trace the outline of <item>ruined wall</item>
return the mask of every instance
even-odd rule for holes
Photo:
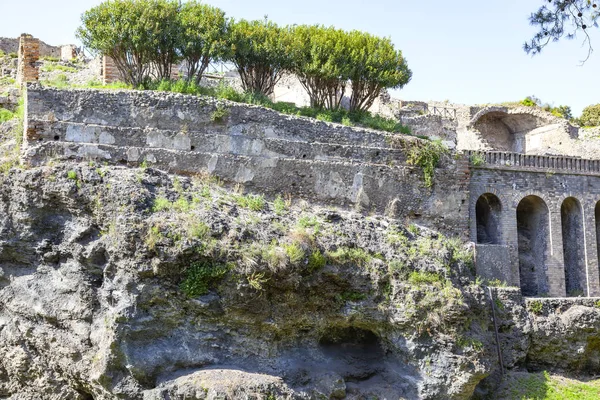
[[[19,45],[19,38],[0,38],[0,50],[6,53],[18,53]],[[49,45],[42,41],[40,41],[40,48],[39,46],[40,57],[61,57],[61,46],[53,46]]]
[[[500,199],[502,208],[499,219],[501,239],[501,244],[507,246],[511,261],[499,275],[511,277],[507,281],[510,285],[528,287],[528,282],[520,282],[519,265],[519,244],[520,234],[518,224],[518,207],[526,197],[533,199],[539,198],[547,208],[547,213],[540,209],[533,218],[542,219],[541,223],[533,219],[531,225],[535,229],[526,240],[534,240],[537,252],[540,246],[549,247],[541,271],[527,271],[530,277],[541,273],[547,280],[547,293],[542,289],[538,295],[564,296],[568,295],[600,295],[595,209],[600,197],[600,162],[564,157],[551,157],[511,155],[511,162],[506,161],[506,154],[501,158],[499,153],[491,153],[483,163],[474,167],[471,173],[470,198],[471,239],[477,241],[476,210],[476,203],[481,194],[492,193]],[[565,200],[572,197],[577,200],[581,206],[581,214],[578,221],[581,225],[581,229],[568,227],[565,242],[563,236],[563,217],[561,209]],[[567,277],[581,281],[581,293],[573,292],[568,294],[566,286]],[[567,251],[567,258],[574,253],[577,254],[577,267],[565,272],[565,244]],[[520,213],[526,216],[534,214],[535,208],[535,200],[530,207],[521,207]],[[483,269],[482,274],[490,274],[485,265],[477,265]]]
[[[406,148],[420,143],[416,138],[389,134],[285,115],[260,107],[179,94],[132,91],[54,90],[32,86],[27,91],[24,157],[29,164],[41,164],[50,157],[83,159],[92,158],[115,163],[138,164],[144,161],[163,169],[180,173],[209,172],[228,181],[243,184],[245,188],[270,194],[287,193],[334,205],[354,207],[367,211],[387,212],[415,223],[433,226],[449,234],[465,235],[468,230],[468,164],[465,159],[447,158],[436,172],[435,184],[432,189],[424,187],[421,168],[406,165]]]

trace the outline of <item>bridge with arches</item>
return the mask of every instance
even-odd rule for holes
[[[558,156],[539,156],[500,152],[479,152],[478,156],[481,160],[478,166],[473,164],[470,187],[470,234],[472,241],[476,243],[476,262],[478,273],[489,279],[499,279],[511,285],[520,287],[524,296],[600,296],[599,250],[600,246],[600,161]]]

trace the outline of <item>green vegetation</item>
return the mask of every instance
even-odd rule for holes
[[[462,336],[460,336],[456,341],[457,344],[460,348],[465,349],[471,349],[477,352],[481,352],[483,350],[484,346],[482,342],[480,340]]]
[[[59,60],[59,58],[57,57],[49,56],[45,56],[40,58],[42,59],[40,60],[51,62],[58,62]]]
[[[594,400],[600,398],[600,380],[595,380],[583,382],[572,379],[552,375],[545,371],[538,373],[513,373],[503,386],[502,390],[494,397],[495,399],[518,400]]]
[[[429,142],[415,142],[409,150],[407,162],[412,165],[416,165],[422,168],[426,188],[433,186],[433,181],[435,170],[442,156],[448,153],[448,149],[444,146],[440,140]]]
[[[587,126],[591,127],[600,126],[600,103],[595,105],[591,105],[584,108],[581,117],[577,120],[581,126]]]
[[[211,115],[211,121],[216,122],[223,122],[225,118],[229,116],[230,112],[227,108],[221,105],[218,105],[216,109]]]
[[[273,208],[276,214],[280,216],[284,214],[288,209],[289,208],[286,203],[279,194],[273,202]]]
[[[154,202],[152,207],[152,211],[154,212],[167,211],[171,209],[172,208],[172,204],[167,198],[163,197],[158,197],[154,199]]]
[[[305,259],[305,253],[303,249],[297,243],[293,243],[291,244],[286,244],[283,246],[287,255],[289,259],[292,264],[298,264]]]
[[[267,96],[271,95],[276,84],[280,79],[285,71],[290,69],[290,38],[289,29],[279,27],[274,23],[265,18],[265,20],[248,21],[243,19],[239,21],[231,23],[229,27],[230,34],[228,40],[232,53],[230,59],[234,64],[240,76],[244,92],[261,94]]]
[[[561,118],[572,120],[573,118],[572,112],[570,107],[563,105],[554,107],[547,103],[543,103],[540,99],[534,96],[529,96],[519,102],[519,104],[524,106],[541,108],[545,111],[549,112],[555,116]]]
[[[351,301],[355,302],[365,300],[368,296],[364,293],[359,292],[355,291],[344,291],[336,296],[336,299],[341,302]]]
[[[264,209],[265,203],[264,196],[262,195],[246,194],[248,195],[238,195],[234,196],[234,199],[237,204],[242,207],[247,208],[253,211],[260,211]]]
[[[20,165],[20,152],[23,139],[24,106],[24,97],[19,98],[17,107],[12,118],[17,118],[17,122],[16,126],[12,131],[14,140],[16,145],[12,149],[0,151],[0,158],[5,159],[0,165],[0,173],[6,173],[13,167]]]
[[[48,72],[59,71],[64,72],[73,73],[77,72],[77,69],[73,67],[65,66],[66,65],[57,64],[51,63],[53,64],[46,64],[41,67],[42,72]]]
[[[397,51],[389,38],[380,38],[360,31],[353,31],[347,34],[347,49],[349,57],[348,64],[350,68],[349,74],[352,90],[350,101],[350,111],[367,111],[385,88],[401,88],[410,81],[412,74],[403,57],[401,51]]]
[[[371,259],[371,256],[365,250],[356,248],[344,247],[339,247],[338,249],[332,252],[326,252],[327,258],[331,263],[339,265],[347,265],[352,264],[360,266],[366,266]]]
[[[316,230],[318,230],[320,226],[320,223],[316,216],[303,216],[298,219],[298,226],[302,228],[313,228]]]
[[[475,166],[475,167],[484,165],[486,162],[484,155],[482,153],[476,152],[477,153],[473,153],[470,157],[470,161],[473,166]]]
[[[322,252],[318,249],[314,250],[313,250],[308,259],[308,269],[311,273],[319,270],[325,266],[327,262],[327,257],[321,253]]]
[[[185,278],[180,286],[181,290],[189,297],[195,297],[207,294],[211,288],[223,278],[230,268],[226,265],[217,263],[211,260],[203,260],[192,263],[187,269]]]
[[[183,3],[173,0],[113,0],[103,2],[84,13],[77,35],[86,48],[111,57],[127,83],[136,87],[146,87],[154,75],[160,80],[170,78],[173,63],[185,60],[188,67],[188,82],[199,83],[202,75],[211,61],[230,61],[239,72],[244,92],[265,96],[272,94],[275,85],[286,72],[297,74],[310,97],[313,109],[339,110],[347,82],[351,85],[350,112],[366,111],[385,88],[402,88],[410,79],[412,75],[400,51],[396,50],[389,38],[382,38],[355,30],[350,32],[319,26],[294,26],[282,27],[267,19],[250,21],[227,19],[223,11],[193,0]],[[352,122],[346,118],[343,123]]]
[[[412,271],[408,277],[408,282],[412,285],[418,286],[423,285],[431,285],[443,282],[445,279],[437,273],[417,271]]]
[[[533,312],[535,314],[541,314],[543,310],[543,303],[539,300],[534,300],[529,303],[529,311]]]
[[[15,117],[15,114],[9,110],[2,108],[0,108],[0,123],[2,123],[12,119]]]
[[[201,79],[209,64],[213,60],[222,58],[227,53],[227,22],[223,11],[214,7],[194,1],[188,1],[183,4],[179,12],[179,22],[181,26],[180,37],[177,44],[181,57],[184,61],[187,69],[186,74],[188,82],[192,82],[198,87]]]
[[[67,172],[67,178],[73,180],[77,180],[78,178],[77,172],[73,170],[71,170]]]

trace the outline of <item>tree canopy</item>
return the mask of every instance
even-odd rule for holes
[[[171,78],[171,70],[174,63],[182,62],[186,70],[187,84],[191,81],[198,85],[210,62],[218,60],[229,61],[235,65],[244,91],[269,97],[284,73],[295,74],[308,94],[313,108],[338,110],[346,93],[350,92],[349,111],[354,112],[366,111],[385,88],[402,88],[410,79],[412,75],[401,52],[395,48],[390,39],[379,37],[360,31],[346,31],[332,27],[297,25],[282,27],[267,19],[250,21],[227,19],[224,12],[217,8],[202,4],[197,0],[181,3],[175,0],[107,0],[83,14],[81,26],[76,33],[87,48],[112,58],[127,83],[136,86],[147,86],[151,80],[167,80]]]
[[[593,50],[590,39],[589,32],[591,28],[599,26],[597,22],[600,11],[599,1],[593,0],[547,0],[536,12],[532,13],[529,19],[531,24],[538,28],[538,32],[527,42],[524,45],[524,50],[529,54],[539,54],[545,46],[552,42],[556,42],[563,38],[570,39],[576,38],[577,34],[582,34],[584,45],[587,45],[588,51],[587,56],[584,61],[588,59]]]

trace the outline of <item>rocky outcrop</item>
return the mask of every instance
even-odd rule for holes
[[[268,398],[361,397],[366,395],[393,398],[468,398],[478,382],[493,369],[495,349],[490,339],[488,306],[480,288],[472,284],[468,253],[459,243],[413,225],[410,231],[393,220],[315,207],[302,202],[290,208],[282,198],[263,205],[262,198],[237,194],[201,180],[169,176],[154,170],[63,164],[26,170],[11,170],[0,188],[0,395],[20,399],[47,397],[76,399],[149,398],[237,398],[249,396]]]
[[[223,188],[208,177],[175,177],[150,169],[63,163],[24,170],[13,169],[3,178],[0,193],[0,396],[15,399],[59,398],[78,399],[354,398],[463,399],[492,392],[501,377],[489,293],[475,282],[468,248],[431,230],[415,226],[406,227],[394,220],[327,208],[279,198],[267,203],[263,198]],[[557,368],[597,372],[599,312],[593,300],[523,300],[517,289],[495,289],[493,293],[500,347],[505,368]]]

